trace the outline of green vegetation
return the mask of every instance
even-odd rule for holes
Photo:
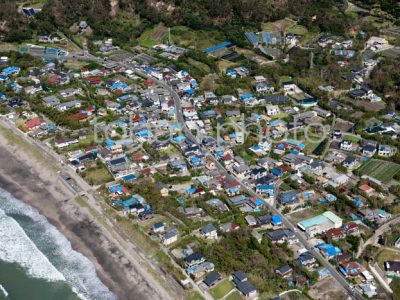
[[[194,291],[190,293],[189,294],[189,300],[204,300],[204,298],[200,295],[198,291]]]
[[[243,299],[239,292],[238,291],[234,291],[225,298],[227,300],[241,300]]]
[[[223,298],[226,294],[234,288],[234,286],[232,282],[228,279],[225,279],[219,283],[214,287],[210,289],[210,293],[214,298],[215,299],[219,299]]]
[[[282,251],[282,248],[272,244],[269,240],[265,239],[260,244],[251,237],[248,231],[241,229],[233,233],[229,233],[215,243],[200,246],[200,250],[209,260],[214,262],[218,270],[226,274],[230,274],[237,270],[242,270],[248,274],[250,280],[260,292],[268,291],[275,294],[281,290],[282,280],[275,276],[275,269],[285,262],[287,258],[287,251]],[[245,221],[237,217],[236,222],[241,224]]]
[[[393,291],[393,300],[400,300],[400,279],[398,278],[394,278],[396,279],[393,279],[390,285],[390,286]]]
[[[82,176],[90,185],[100,185],[109,182],[113,180],[112,176],[104,165],[100,165],[102,166],[99,166],[87,169]]]
[[[377,253],[375,259],[381,269],[384,269],[384,262],[390,260],[399,260],[400,256],[398,252],[387,249],[383,249]]]
[[[373,159],[367,162],[357,170],[357,173],[361,175],[366,175],[381,181],[381,182],[386,183],[390,182],[397,173],[400,172],[400,165],[387,161],[375,160]]]

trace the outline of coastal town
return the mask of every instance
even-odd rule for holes
[[[389,299],[400,290],[400,112],[371,81],[387,58],[400,58],[400,48],[392,42],[392,36],[400,36],[400,29],[372,33],[361,28],[350,36],[338,36],[328,32],[310,37],[301,33],[278,30],[271,27],[259,32],[243,31],[244,47],[225,40],[197,51],[168,40],[130,52],[114,45],[112,38],[97,41],[91,50],[85,44],[80,48],[74,39],[59,32],[42,32],[34,43],[0,53],[0,126],[31,143],[60,166],[59,179],[86,207],[98,202],[127,235],[154,266],[155,273],[166,274],[191,299],[324,299]],[[84,36],[90,29],[90,23],[82,19],[74,27],[77,36]],[[34,17],[36,10],[27,8],[24,13]],[[81,189],[82,179],[89,188]]]

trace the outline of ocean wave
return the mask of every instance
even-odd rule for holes
[[[11,259],[24,267],[28,270],[29,274],[35,277],[44,278],[50,281],[59,280],[65,280],[73,289],[76,294],[85,299],[90,299],[113,300],[117,298],[101,281],[98,277],[93,263],[86,257],[80,253],[73,250],[69,241],[34,208],[17,199],[5,190],[0,189],[0,259],[7,261]],[[5,251],[1,251],[5,244],[11,244],[6,247]],[[2,259],[2,252],[8,253]]]
[[[52,281],[56,281],[65,280],[64,276],[58,271],[29,238],[17,222],[12,218],[7,216],[3,210],[0,210],[0,260],[13,263],[18,263],[27,270],[29,275],[38,278],[43,278]]]
[[[8,297],[8,293],[6,289],[0,284],[0,289],[6,298]]]

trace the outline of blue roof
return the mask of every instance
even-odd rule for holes
[[[275,216],[272,216],[272,224],[275,226],[281,224],[283,222],[282,218],[277,215],[273,215]]]
[[[185,191],[189,194],[193,194],[196,190],[196,188],[192,187],[186,190],[188,191]]]
[[[229,41],[227,41],[215,46],[207,48],[203,51],[208,54],[209,54],[215,51],[225,48],[230,47],[234,45],[235,44]]]
[[[107,147],[111,147],[116,145],[116,143],[108,139],[105,141],[105,143]]]
[[[136,179],[136,176],[134,174],[130,174],[124,177],[123,178],[124,181],[130,181]]]
[[[173,138],[174,141],[176,142],[180,142],[186,139],[187,138],[183,135],[179,135],[179,136]]]
[[[122,185],[116,185],[114,186],[110,186],[109,188],[109,192],[114,192],[112,193],[117,192],[122,193]]]
[[[196,91],[193,89],[189,89],[184,91],[185,94],[189,94],[190,95],[195,94]]]

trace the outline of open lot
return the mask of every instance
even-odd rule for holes
[[[383,183],[387,183],[391,181],[394,175],[400,172],[400,165],[393,163],[393,162],[377,160],[372,159],[364,164],[364,166],[363,164],[359,170],[359,171],[361,175],[366,175],[370,177],[374,178],[382,182]]]
[[[85,180],[90,184],[94,185],[98,185],[106,183],[112,181],[113,179],[112,175],[109,173],[105,166],[100,166],[102,167],[91,168],[85,171]]]
[[[345,292],[341,285],[335,280],[332,280],[331,276],[326,278],[320,281],[310,288],[309,293],[312,299],[337,300],[340,299],[346,299]]]
[[[234,288],[234,287],[233,283],[227,278],[223,280],[214,287],[210,289],[210,293],[214,298],[215,299],[219,299],[223,298],[226,294]]]

